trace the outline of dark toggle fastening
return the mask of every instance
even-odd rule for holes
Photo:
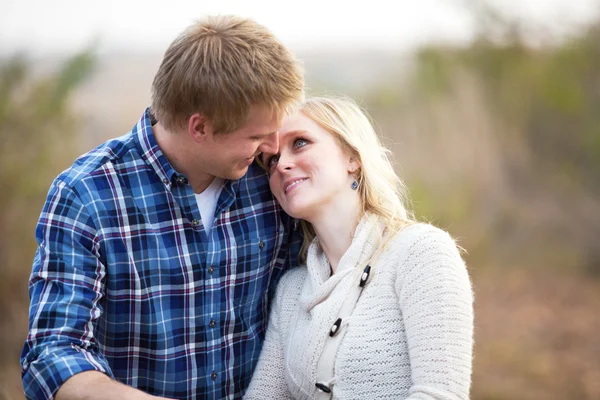
[[[367,282],[369,278],[371,267],[370,265],[367,265],[363,272],[362,276],[361,274],[361,279],[359,285],[359,287],[363,288]]]
[[[341,318],[338,318],[333,325],[330,330],[329,336],[332,337],[336,335],[339,331],[342,320]]]
[[[318,389],[325,393],[331,393],[331,389],[329,387],[322,383],[317,382],[315,385]]]

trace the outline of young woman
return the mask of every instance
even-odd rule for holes
[[[269,173],[271,190],[286,212],[301,221],[305,237],[301,260],[307,265],[288,272],[281,280],[272,307],[264,346],[245,399],[468,399],[472,364],[473,328],[473,298],[469,277],[456,245],[447,233],[430,225],[415,222],[405,208],[402,182],[395,173],[388,158],[388,150],[382,147],[367,117],[352,101],[339,99],[313,98],[302,105],[298,112],[286,119],[280,133],[280,151],[276,154],[263,154],[262,161]]]

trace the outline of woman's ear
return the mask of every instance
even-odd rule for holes
[[[354,173],[360,169],[361,165],[357,158],[353,156],[351,156],[348,163],[348,172],[353,173]]]

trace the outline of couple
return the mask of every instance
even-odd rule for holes
[[[359,399],[372,398],[465,399],[469,396],[473,325],[472,294],[468,274],[453,240],[444,231],[414,221],[404,207],[402,185],[365,114],[349,100],[318,98],[303,100],[303,76],[294,57],[268,30],[249,19],[223,16],[203,19],[184,32],[169,46],[152,85],[152,104],[129,134],[107,142],[81,157],[52,183],[36,231],[38,246],[29,283],[30,297],[29,331],[21,358],[24,391],[28,399],[222,399]]]

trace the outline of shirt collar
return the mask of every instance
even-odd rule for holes
[[[147,107],[141,118],[132,130],[132,133],[142,153],[142,158],[146,163],[148,165],[153,168],[162,181],[166,184],[170,184],[177,173],[176,172],[158,146],[152,127],[150,107]]]
[[[179,176],[179,175],[169,162],[157,144],[152,125],[153,118],[150,107],[147,107],[141,118],[133,129],[132,132],[137,143],[142,153],[142,157],[146,164],[153,168],[164,184],[172,185],[173,179]],[[240,179],[234,181],[230,180],[225,180],[223,190],[226,191],[231,199],[235,199],[237,191],[241,181],[247,178],[245,176]],[[251,164],[250,168],[261,168]]]
[[[330,263],[320,245],[318,238],[316,236],[309,247],[306,261],[308,272],[308,282],[303,291],[299,303],[308,310],[323,302],[346,276],[355,276],[352,280],[345,280],[345,285],[358,285],[358,279],[367,265],[378,261],[373,258],[381,244],[384,230],[384,224],[381,218],[367,211],[360,220],[353,236],[352,243],[339,261],[336,273],[331,275]]]

